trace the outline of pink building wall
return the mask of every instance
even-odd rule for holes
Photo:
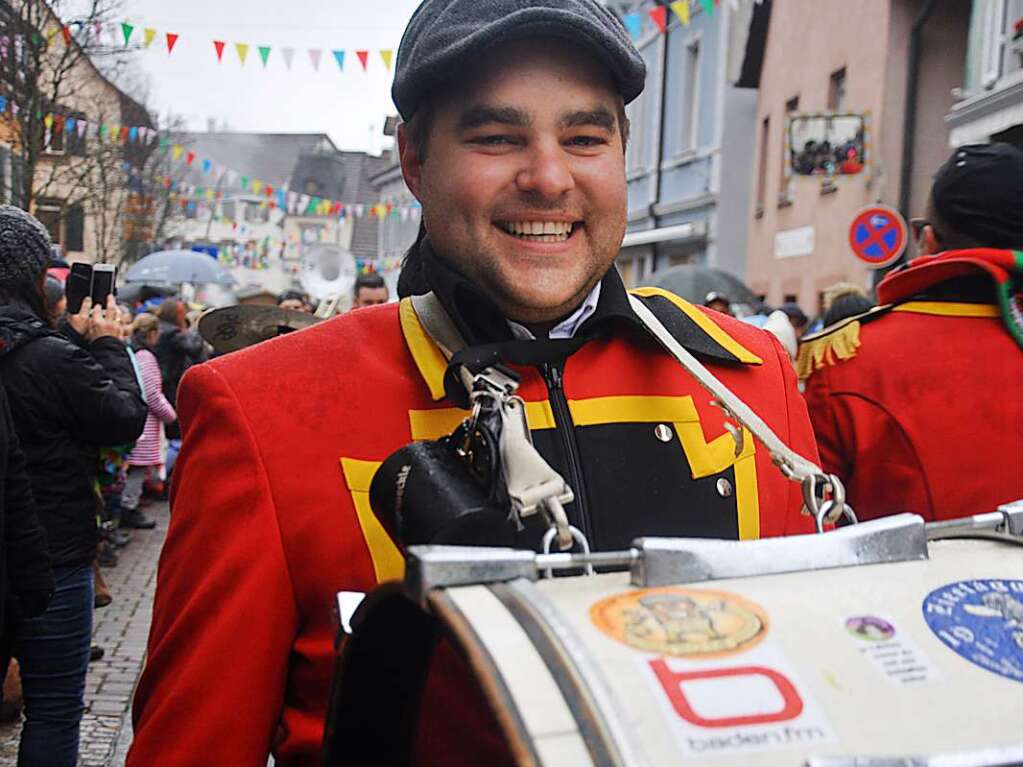
[[[775,306],[792,295],[810,315],[819,310],[819,295],[826,286],[844,280],[870,287],[871,273],[854,258],[847,242],[848,228],[858,209],[875,202],[898,206],[908,44],[910,32],[919,4],[916,0],[846,0],[840,3],[817,0],[775,0],[759,89],[756,155],[751,162],[754,206],[758,197],[761,168],[766,172],[763,207],[752,212],[746,273],[749,286]],[[786,103],[798,95],[800,111],[822,111],[827,108],[831,74],[843,68],[846,72],[846,110],[870,113],[870,144],[873,151],[866,174],[837,178],[834,191],[825,191],[819,178],[794,176],[786,186],[782,179]],[[920,216],[931,176],[950,151],[943,117],[951,103],[951,88],[961,85],[966,51],[969,3],[943,3],[927,26],[921,69],[912,211]],[[775,253],[775,235],[813,227],[813,249],[809,254],[778,258]],[[760,133],[765,118],[769,118],[766,160],[761,156]]]

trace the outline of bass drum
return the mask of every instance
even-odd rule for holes
[[[785,766],[1000,765],[1023,764],[1023,547],[993,540],[956,539],[930,542],[928,559],[643,588],[631,586],[629,572],[434,588],[426,593],[422,607],[394,583],[371,594],[355,616],[353,633],[345,640],[328,729],[328,764],[508,764],[558,767],[610,765],[645,767],[771,765]],[[438,679],[460,669],[466,676],[445,694]],[[492,758],[479,743],[489,733],[500,734]],[[477,756],[462,759],[463,747]]]

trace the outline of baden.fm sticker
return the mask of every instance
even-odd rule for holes
[[[1013,680],[1023,682],[1023,580],[979,579],[951,583],[931,592],[923,601],[923,616],[930,628],[943,643],[962,657],[987,670]]]

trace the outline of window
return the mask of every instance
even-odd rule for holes
[[[986,0],[983,10],[982,31],[983,38],[982,47],[981,77],[982,85],[986,88],[992,88],[1002,74],[1001,66],[1003,55],[1005,20],[1006,13],[1005,0]]]
[[[695,148],[698,143],[699,105],[700,51],[700,40],[695,40],[686,46],[683,101],[684,109],[680,120],[682,127],[682,139],[680,147],[683,151]]]
[[[784,294],[783,303],[798,303],[798,296],[795,294]]]
[[[759,153],[759,162],[756,197],[756,205],[758,214],[762,213],[766,200],[768,159],[769,143],[770,121],[770,117],[765,117],[762,122],[761,129]]]
[[[57,200],[40,200],[36,207],[35,216],[46,228],[50,235],[51,239],[54,244],[63,244],[62,219],[62,203]]]
[[[844,67],[832,73],[830,77],[828,97],[828,110],[836,112],[844,112],[846,109],[846,68]]]
[[[269,213],[268,206],[264,207],[259,202],[247,201],[244,203],[244,217],[246,222],[255,223],[263,223],[269,221]]]
[[[84,251],[84,212],[82,204],[75,204],[69,208],[65,224],[66,232],[66,238],[65,247],[67,251]]]
[[[221,203],[221,216],[225,219],[232,221],[236,221],[236,203],[233,201],[225,201]]]
[[[63,155],[65,152],[64,131],[65,127],[65,118],[54,114],[50,127],[47,129],[46,136],[45,150],[47,154],[59,155]]]
[[[647,67],[647,87],[642,94],[627,107],[627,116],[630,121],[630,138],[626,153],[626,168],[628,173],[638,173],[650,170],[654,163],[653,153],[657,144],[656,136],[660,129],[656,113],[657,101],[661,71],[660,46],[664,44],[665,35],[655,35],[640,49]]]
[[[320,196],[321,192],[321,186],[318,180],[311,178],[307,178],[303,185],[303,189],[304,193],[310,196]]]
[[[786,115],[786,119],[784,123],[784,128],[786,135],[783,135],[782,148],[780,155],[781,159],[781,163],[779,179],[779,200],[783,202],[789,202],[789,180],[787,170],[789,160],[787,151],[788,141],[788,117],[799,110],[799,96],[795,96],[787,101],[785,107]]]

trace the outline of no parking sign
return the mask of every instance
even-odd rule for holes
[[[905,250],[908,240],[908,228],[906,222],[898,212],[888,206],[874,205],[863,209],[855,216],[849,231],[849,243],[854,255],[871,269],[885,268],[898,260]]]

